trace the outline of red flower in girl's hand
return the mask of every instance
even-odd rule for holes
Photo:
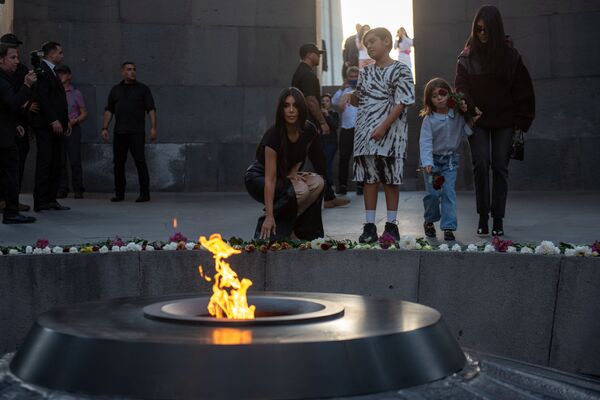
[[[440,190],[442,187],[445,181],[445,180],[444,176],[440,175],[434,176],[434,177],[432,185],[435,190]]]

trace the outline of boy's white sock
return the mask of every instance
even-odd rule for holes
[[[366,217],[366,223],[375,223],[376,214],[376,210],[367,210],[365,211]]]
[[[393,223],[397,218],[397,210],[387,210],[387,222],[389,223]]]

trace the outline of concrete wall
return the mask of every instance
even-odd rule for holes
[[[600,77],[598,73],[600,58],[597,48],[597,39],[600,35],[600,1],[583,1],[459,0],[420,0],[413,2],[414,8],[416,69],[418,92],[421,93],[425,83],[434,76],[441,76],[453,83],[457,57],[464,45],[469,33],[472,20],[479,6],[486,4],[496,5],[502,13],[506,33],[513,37],[515,47],[521,54],[532,77],[536,94],[536,119],[526,138],[525,162],[512,161],[510,169],[511,179],[510,188],[520,190],[600,190],[600,182],[593,172],[600,168],[600,106],[597,101],[600,91]],[[458,186],[464,188],[472,188],[468,147],[464,146]]]
[[[139,80],[150,85],[157,103],[159,144],[147,146],[152,190],[179,191],[222,191],[243,189],[242,173],[253,158],[256,145],[267,126],[274,122],[276,100],[281,89],[288,86],[298,61],[297,49],[302,43],[316,41],[316,0],[301,0],[292,2],[273,0],[200,1],[184,0],[84,0],[24,0],[15,3],[14,30],[25,43],[22,54],[40,46],[46,40],[56,40],[63,44],[66,56],[65,63],[72,67],[76,86],[81,89],[91,113],[88,121],[83,124],[84,181],[87,191],[112,191],[112,145],[102,144],[99,136],[102,114],[110,87],[120,80],[119,68],[122,61],[131,59],[137,63]],[[128,173],[129,190],[135,190],[137,186],[133,165],[130,159]],[[26,178],[25,190],[31,190],[33,157],[31,153]]]
[[[600,323],[598,319],[600,290],[600,259],[500,254],[354,250],[344,251],[305,251],[292,250],[273,253],[245,253],[230,259],[239,276],[250,278],[254,283],[250,290],[328,292],[395,298],[421,303],[438,309],[462,347],[583,374],[600,376]],[[39,314],[57,305],[127,296],[147,296],[189,292],[208,293],[211,285],[198,277],[197,266],[202,264],[206,271],[212,271],[213,259],[207,251],[169,252],[147,253],[71,254],[28,256],[0,256],[0,354],[14,350],[20,343]]]

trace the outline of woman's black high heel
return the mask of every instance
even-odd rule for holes
[[[489,235],[488,218],[486,214],[486,216],[480,215],[479,223],[477,231],[477,235],[480,236],[485,236]]]
[[[503,222],[502,218],[494,218],[493,220],[493,224],[492,235],[495,236],[502,236],[504,235],[503,226]]]

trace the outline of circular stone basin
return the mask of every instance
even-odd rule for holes
[[[207,308],[210,297],[198,297],[165,301],[145,306],[143,312],[147,317],[180,322],[191,322],[199,324],[215,324],[227,326],[248,326],[288,324],[314,322],[338,318],[344,314],[344,307],[331,301],[316,299],[305,299],[297,297],[269,296],[248,296],[248,304],[256,306],[255,318],[239,320],[213,317],[208,314]]]
[[[398,300],[339,294],[307,293],[266,293],[250,296],[251,304],[266,307],[267,315],[254,320],[231,322],[204,316],[207,299],[196,294],[109,300],[58,307],[40,316],[12,360],[9,370],[25,384],[70,393],[145,399],[292,399],[346,397],[385,392],[427,383],[442,379],[464,368],[466,359],[456,340],[449,331],[438,311],[422,305]]]

